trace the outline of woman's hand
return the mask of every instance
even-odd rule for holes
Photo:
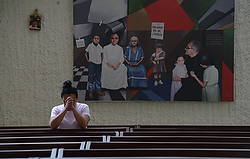
[[[65,107],[67,111],[73,110],[71,109],[74,108],[74,102],[73,98],[69,96],[66,100],[66,103]]]

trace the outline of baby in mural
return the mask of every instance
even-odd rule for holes
[[[176,61],[174,69],[172,70],[172,74],[173,78],[175,76],[179,76],[181,78],[186,78],[188,77],[186,65],[184,64],[185,62],[184,56],[182,55],[178,55],[176,59]],[[174,96],[176,92],[180,89],[182,85],[181,81],[172,81],[171,88],[170,101],[174,101]]]
[[[154,86],[157,86],[158,84],[162,85],[163,83],[161,79],[161,74],[165,72],[167,72],[165,64],[165,58],[166,54],[164,50],[163,52],[162,45],[163,44],[157,43],[156,46],[156,52],[151,55],[150,62],[154,64],[154,70],[153,70],[155,82],[154,81]]]

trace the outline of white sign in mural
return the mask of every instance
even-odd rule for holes
[[[151,34],[151,38],[154,39],[158,39],[163,40],[164,30],[164,23],[157,23],[153,22],[152,25]]]

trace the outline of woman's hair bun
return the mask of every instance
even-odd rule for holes
[[[72,87],[72,82],[69,80],[65,81],[63,84],[63,88],[68,88]]]
[[[72,86],[72,82],[69,80],[68,80],[63,83],[63,88],[61,94],[61,98],[63,98],[65,94],[75,94],[76,98],[78,98],[78,93],[76,88]]]

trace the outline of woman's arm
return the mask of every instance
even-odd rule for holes
[[[56,116],[50,118],[50,120],[49,124],[52,129],[56,129],[61,123],[67,111],[66,107],[65,109]]]
[[[73,113],[78,124],[81,128],[86,128],[88,124],[88,123],[90,120],[89,116],[87,115],[83,115],[83,116],[74,108],[72,108]]]
[[[50,118],[50,123],[49,123],[51,128],[55,129],[56,128],[60,125],[64,117],[67,112],[68,111],[73,109],[74,107],[74,102],[72,98],[70,97],[68,97],[65,101],[66,103],[64,108],[63,111],[62,111],[56,116]]]

